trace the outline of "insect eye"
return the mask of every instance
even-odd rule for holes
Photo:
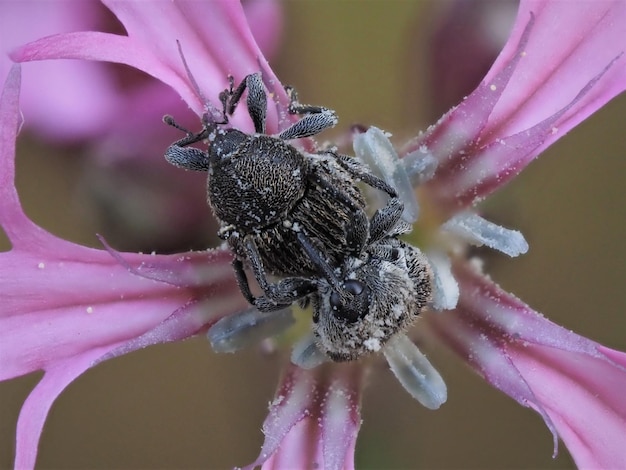
[[[347,322],[353,323],[362,318],[367,314],[369,307],[369,297],[367,287],[360,281],[351,279],[344,282],[344,287],[345,291],[352,295],[342,298],[340,294],[336,292],[332,292],[330,299],[330,304],[333,310],[334,316]]]
[[[346,281],[345,280],[344,286],[347,292],[348,292],[356,296],[360,295],[363,291],[364,291],[365,287],[361,281],[351,279]]]

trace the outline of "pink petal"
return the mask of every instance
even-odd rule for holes
[[[37,60],[67,58],[106,61],[126,64],[148,73],[174,88],[198,115],[204,112],[206,103],[197,93],[186,72],[178,48],[177,40],[203,95],[209,100],[215,101],[218,94],[227,86],[226,75],[230,73],[239,79],[262,68],[267,76],[265,81],[279,83],[264,58],[251,33],[240,3],[227,0],[217,0],[209,2],[187,1],[174,2],[110,1],[105,2],[126,28],[129,36],[122,36],[97,32],[70,33],[48,37],[29,44],[13,52],[12,58],[19,62]],[[277,129],[277,117],[270,111],[268,129]],[[242,124],[250,126],[249,120],[242,120]]]
[[[260,454],[256,461],[247,468],[261,465],[265,469],[283,469],[316,467],[337,470],[354,468],[354,448],[360,424],[359,410],[361,371],[359,365],[333,365],[330,371],[322,367],[312,370],[304,370],[291,365],[284,376],[263,426],[265,440]]]
[[[60,362],[48,370],[23,404],[18,420],[16,434],[15,469],[31,469],[35,467],[38,445],[42,430],[49,411],[53,403],[63,390],[77,377],[90,367],[95,357],[102,354],[103,350],[93,350],[70,360]]]
[[[266,57],[274,57],[278,51],[282,34],[283,17],[282,4],[276,0],[249,0],[242,3],[252,33],[256,41],[263,53]]]
[[[76,139],[97,136],[109,121],[120,122],[119,116],[129,116],[117,109],[127,104],[129,89],[123,89],[118,85],[119,79],[110,68],[84,61],[57,61],[31,64],[24,79],[22,106],[27,124],[49,138],[62,139]],[[54,34],[91,30],[101,25],[105,16],[105,8],[98,0],[66,0],[62,2],[39,2],[31,0],[0,2],[0,46],[3,56],[0,60],[0,82],[3,82],[12,64],[7,54],[16,47],[31,41]],[[255,0],[245,2],[244,9],[255,38],[266,56],[273,56],[278,48],[282,29],[282,5],[275,0]],[[40,80],[42,76],[46,76],[46,86],[41,86]],[[219,78],[224,81],[227,70]],[[167,112],[174,114],[175,107]]]
[[[429,195],[445,210],[454,211],[472,204],[496,190],[520,172],[547,147],[588,116],[626,88],[626,5],[623,1],[564,2],[544,1],[522,1],[512,35],[488,75],[474,92],[424,135],[413,142],[409,150],[425,145],[440,162],[437,172],[428,185]]]
[[[510,136],[526,129],[556,113],[565,106],[599,73],[614,59],[626,51],[626,3],[620,0],[601,0],[572,4],[568,2],[541,0],[521,1],[518,16],[509,40],[491,70],[483,81],[487,84],[501,68],[514,51],[516,43],[531,13],[535,14],[535,26],[530,36],[525,56],[491,115],[485,131],[487,135]],[[548,137],[537,153],[539,153],[626,88],[626,58],[622,58],[602,77],[602,81],[560,119],[556,125],[558,131]]]
[[[245,302],[238,292],[229,263],[231,256],[227,250],[173,255],[124,254],[82,247],[54,237],[32,223],[22,211],[14,183],[15,140],[19,122],[18,106],[20,85],[20,67],[15,65],[9,73],[0,101],[0,223],[13,245],[12,251],[0,253],[0,299],[0,381],[41,369],[47,371],[25,404],[18,422],[16,468],[33,468],[40,433],[50,406],[64,387],[85,370],[99,362],[149,345],[183,339],[198,333],[225,315],[240,309]]]
[[[202,319],[204,324],[215,321],[226,311],[235,311],[244,304],[237,294],[229,264],[230,255],[226,252],[210,257],[205,254],[193,253],[183,256],[124,255],[132,261],[133,271],[152,273],[154,280],[134,275],[107,253],[75,246],[71,256],[53,257],[14,250],[0,255],[0,276],[5,280],[0,287],[3,304],[0,310],[0,379],[5,379],[43,368],[54,362],[97,346],[127,341],[150,330],[192,299],[213,296],[214,308],[202,308]],[[183,281],[194,270],[197,281],[184,287],[163,283],[170,277]],[[201,281],[203,266],[210,266],[213,271]],[[49,236],[47,246],[54,249],[56,240]]]
[[[49,137],[65,139],[75,139],[94,135],[113,114],[117,105],[123,100],[123,96],[116,92],[112,76],[100,64],[72,61],[31,64],[23,84],[22,108],[27,124]],[[12,63],[7,55],[11,49],[25,43],[55,33],[77,31],[96,27],[105,9],[97,0],[65,0],[61,2],[44,2],[28,0],[0,2],[0,82],[4,82]],[[45,86],[42,86],[41,77],[45,77]]]
[[[492,385],[510,396],[523,406],[534,408],[543,418],[555,437],[555,454],[557,434],[565,443],[579,466],[593,468],[621,468],[626,466],[626,455],[623,451],[623,437],[626,433],[626,401],[622,395],[626,384],[626,355],[609,349],[552,323],[513,296],[503,291],[474,267],[457,264],[455,274],[461,286],[461,296],[456,310],[428,316],[427,324],[438,337],[468,363]]]
[[[9,72],[0,99],[0,222],[10,239],[19,238],[19,232],[22,227],[30,225],[22,211],[14,184],[15,169],[14,164],[17,134],[21,123],[19,116],[19,103],[21,80],[21,67],[13,66]],[[16,230],[11,231],[11,226],[15,226]],[[16,240],[11,240],[15,244]]]
[[[626,402],[622,393],[626,385],[626,355],[609,349],[613,356],[620,355],[620,362],[605,358],[597,358],[581,354],[575,354],[539,346],[530,349],[516,348],[513,358],[514,363],[528,382],[534,385],[536,395],[554,422],[561,438],[571,453],[579,468],[626,468],[626,454],[623,447],[623,440],[626,433]]]
[[[209,324],[209,320],[216,320],[224,315],[224,305],[217,306],[218,302],[215,297],[210,301],[194,302],[183,307],[150,330],[125,342],[119,342],[89,349],[62,360],[55,358],[46,369],[46,373],[25,401],[19,416],[16,437],[16,453],[15,468],[33,468],[35,463],[38,443],[44,423],[52,403],[71,382],[89,368],[109,359],[155,344],[181,340],[190,337]],[[231,305],[226,310],[240,307],[237,297],[231,294],[227,300]],[[137,312],[125,312],[126,316],[134,316]],[[1,371],[4,364],[0,364]],[[115,319],[109,318],[114,323]]]

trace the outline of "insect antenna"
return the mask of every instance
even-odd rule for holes
[[[200,88],[188,65],[188,63],[183,52],[181,44],[179,40],[176,40],[178,51],[180,56],[187,76],[194,92],[197,97],[203,105],[204,110],[202,120],[208,122],[215,122],[219,116],[221,118],[221,113],[206,97]]]

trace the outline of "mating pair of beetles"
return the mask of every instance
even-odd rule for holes
[[[234,253],[233,267],[240,290],[249,303],[262,312],[270,312],[287,307],[296,302],[313,308],[313,333],[319,350],[334,361],[349,361],[381,348],[394,335],[405,330],[430,301],[432,288],[430,266],[420,250],[399,240],[398,236],[411,230],[411,226],[401,219],[404,206],[395,189],[373,174],[357,158],[339,154],[333,149],[307,153],[291,145],[287,141],[315,135],[337,123],[335,112],[327,108],[299,104],[295,90],[285,87],[290,100],[288,112],[302,118],[275,136],[266,134],[267,96],[260,73],[249,74],[236,88],[233,77],[229,77],[230,86],[219,95],[222,108],[219,121],[205,113],[201,131],[195,134],[179,126],[170,115],[163,118],[166,123],[185,132],[186,136],[171,145],[164,155],[169,162],[184,169],[208,172],[207,200],[220,224],[219,236],[226,241]],[[254,135],[227,126],[230,118],[247,89],[246,105],[255,129]],[[365,200],[358,186],[359,181],[389,195],[387,204],[368,217]],[[249,285],[246,268],[250,269],[263,294],[255,297]],[[208,146],[206,151],[188,145],[205,141]]]

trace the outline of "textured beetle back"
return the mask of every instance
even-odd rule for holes
[[[234,152],[215,162],[209,176],[207,186],[208,201],[218,219],[224,223],[236,226],[245,233],[251,233],[281,221],[303,195],[306,182],[306,161],[300,153],[288,144],[279,139],[268,136],[255,136],[248,139]]]
[[[332,182],[334,188],[342,190],[350,204],[338,200],[325,188],[309,181],[304,194],[296,203],[289,212],[273,225],[254,235],[254,242],[258,248],[265,268],[269,273],[283,275],[313,275],[317,272],[312,262],[297,240],[297,232],[302,231],[320,248],[329,256],[328,262],[332,265],[340,264],[344,257],[354,253],[349,248],[349,235],[353,234],[352,238],[360,240],[352,250],[358,253],[363,247],[369,232],[364,199],[348,173],[336,162],[333,155],[323,155],[309,156],[313,162],[310,171],[313,178]],[[244,248],[240,244],[241,238],[235,237],[229,240],[232,248],[241,257],[245,256]],[[354,235],[355,230],[360,231],[358,235]]]

